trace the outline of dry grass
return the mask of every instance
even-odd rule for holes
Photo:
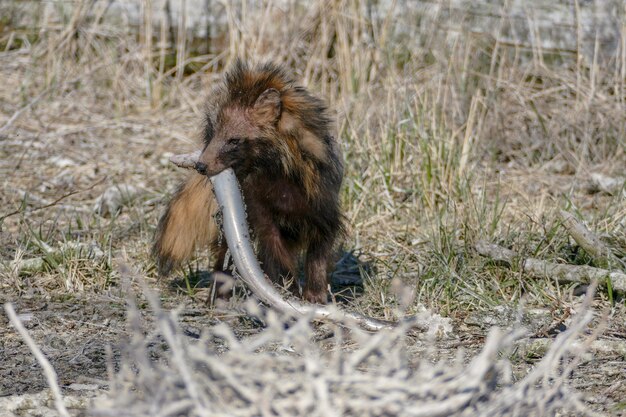
[[[579,363],[581,354],[594,338],[582,336],[593,316],[584,306],[575,325],[559,336],[530,373],[514,383],[510,357],[523,333],[520,329],[506,333],[494,328],[490,332],[481,351],[466,365],[460,349],[456,358],[434,362],[423,358],[432,355],[433,342],[415,340],[405,325],[375,334],[364,332],[351,322],[340,323],[320,334],[307,318],[279,317],[272,311],[263,312],[252,302],[248,303],[249,314],[261,318],[266,327],[254,335],[240,335],[223,323],[206,327],[197,341],[190,341],[178,324],[180,319],[175,312],[163,312],[155,295],[147,291],[147,297],[158,318],[153,328],[146,329],[139,325],[141,314],[131,301],[129,312],[134,336],[125,353],[124,365],[111,379],[109,396],[97,402],[92,412],[96,416],[206,415],[331,416],[532,416],[553,415],[557,411],[580,415],[594,414],[584,403],[579,394],[570,390],[567,384],[571,372]],[[150,345],[166,344],[165,361],[158,363],[150,360]],[[561,361],[564,366],[553,366]]]
[[[569,29],[580,50],[545,50],[540,41],[514,44],[505,40],[506,19],[488,34],[473,30],[471,13],[430,3],[389,2],[318,0],[307,6],[298,1],[245,3],[246,7],[210,1],[210,10],[177,17],[180,23],[199,14],[211,17],[209,41],[170,25],[160,2],[143,1],[135,22],[113,11],[105,2],[3,2],[0,6],[0,207],[0,289],[6,299],[32,294],[43,297],[110,297],[121,285],[113,260],[125,256],[151,285],[160,286],[169,303],[181,301],[167,282],[157,280],[148,247],[164,200],[184,174],[167,165],[167,153],[192,150],[198,136],[206,93],[234,57],[282,62],[335,109],[347,168],[342,202],[351,227],[345,248],[357,248],[372,265],[363,294],[352,307],[381,318],[395,319],[400,311],[414,312],[423,306],[462,322],[476,315],[490,317],[521,303],[550,311],[554,320],[567,315],[579,298],[550,278],[532,279],[479,257],[472,247],[481,238],[537,258],[583,265],[594,261],[574,244],[560,225],[558,210],[564,208],[576,214],[623,259],[626,252],[626,193],[623,186],[612,192],[591,192],[588,183],[592,172],[618,179],[626,167],[626,11],[618,9],[618,45],[612,56],[583,54],[584,38],[580,21]],[[139,192],[117,213],[105,218],[92,211],[97,199],[108,187],[132,184]],[[601,288],[596,297],[596,309],[608,308],[611,321],[623,306],[623,296]],[[44,268],[19,272],[14,261],[42,257]],[[104,255],[96,258],[80,250],[58,250],[78,242],[98,247]],[[408,307],[394,289],[398,280],[416,291]],[[189,268],[207,269],[206,255],[201,255]],[[623,338],[626,330],[615,323],[611,334]],[[607,404],[620,403],[618,390]]]

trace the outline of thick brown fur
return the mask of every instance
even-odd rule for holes
[[[269,277],[277,283],[282,278],[293,279],[296,275],[298,254],[305,253],[305,283],[302,296],[308,301],[322,303],[327,301],[327,267],[336,238],[343,230],[338,198],[343,172],[341,153],[331,130],[332,121],[323,102],[295,84],[282,68],[269,64],[252,68],[238,60],[225,77],[223,86],[215,91],[206,119],[203,151],[197,167],[207,176],[192,174],[173,197],[158,226],[154,251],[160,271],[166,273],[191,256],[196,246],[208,243],[217,255],[215,270],[222,270],[226,246],[218,238],[218,230],[212,218],[217,208],[207,177],[232,166],[241,185],[250,224],[263,268]]]

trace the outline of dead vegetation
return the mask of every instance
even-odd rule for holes
[[[137,3],[136,14],[116,8],[106,1],[4,2],[0,5],[0,282],[1,301],[14,301],[17,311],[35,315],[29,330],[56,369],[69,369],[62,381],[72,381],[81,371],[71,367],[45,335],[56,328],[86,343],[93,376],[106,386],[105,344],[127,332],[117,319],[95,351],[90,350],[99,335],[70,313],[60,322],[44,314],[47,305],[123,305],[126,299],[115,260],[124,258],[152,288],[159,288],[166,308],[185,303],[184,310],[199,311],[195,325],[224,318],[220,309],[208,308],[200,272],[209,266],[205,253],[171,281],[158,280],[149,254],[150,240],[164,200],[183,176],[166,162],[171,154],[194,150],[207,90],[234,57],[277,61],[291,68],[310,89],[323,95],[336,112],[346,165],[342,202],[351,228],[344,248],[357,249],[366,262],[364,289],[347,308],[390,321],[425,308],[453,319],[458,327],[454,343],[441,343],[431,358],[450,358],[463,344],[473,353],[484,344],[490,326],[512,327],[518,306],[541,312],[542,326],[522,321],[543,344],[567,328],[566,342],[590,332],[579,326],[580,289],[541,272],[530,274],[516,262],[505,264],[481,256],[475,249],[481,240],[502,246],[522,256],[561,266],[596,266],[623,275],[626,255],[626,195],[623,176],[626,163],[626,13],[616,1],[616,48],[589,54],[589,25],[578,2],[565,32],[576,40],[574,49],[543,48],[541,26],[531,22],[545,17],[540,9],[515,21],[518,11],[492,6],[488,14],[507,16],[487,31],[476,30],[476,10],[433,2],[317,1],[308,4],[294,1],[246,3],[207,2],[210,8],[169,16],[161,1]],[[472,393],[503,402],[497,393],[528,389],[546,398],[503,415],[548,415],[563,404],[617,414],[625,405],[624,355],[595,349],[589,358],[565,345],[548,352],[506,355],[513,373],[494,367],[485,381],[503,385],[477,387]],[[228,322],[236,331],[223,362],[240,381],[231,395],[242,398],[237,386],[256,399],[243,373],[247,369],[262,379],[270,368],[277,379],[299,374],[289,395],[266,394],[279,405],[306,391],[301,398],[325,398],[319,386],[341,375],[332,354],[350,361],[349,344],[316,342],[300,353],[301,341],[316,340],[314,331],[302,320],[293,325],[293,333],[242,326],[243,316]],[[430,379],[468,375],[463,360],[442,375],[422,359],[423,351],[408,351],[376,356],[378,371],[363,369],[355,385],[340,385],[317,410],[354,410],[348,401],[366,394],[354,387],[397,380],[399,398],[425,401]],[[153,343],[166,328],[174,331],[175,343],[159,354],[113,350],[111,365],[121,371],[110,379],[122,378],[128,389],[150,389],[141,375],[128,372],[129,364],[139,360],[181,401],[197,401],[189,391],[174,391],[181,364],[198,365],[189,355],[204,348],[201,343],[180,352],[181,334],[164,311],[145,337],[137,334],[137,345]],[[623,294],[608,282],[598,290],[589,310],[595,313],[596,343],[620,346],[626,337]],[[23,394],[30,389],[10,380],[37,372],[11,329],[0,329],[6,348],[0,358],[11,367],[0,371],[0,395]],[[568,212],[602,243],[601,257],[584,248],[563,225],[562,209]],[[211,372],[199,374],[203,390],[223,389],[229,382]],[[524,22],[536,33],[527,41],[511,42],[511,28]],[[206,15],[209,38],[179,24]],[[251,356],[240,340],[259,341],[268,336],[268,346]],[[509,335],[487,342],[484,353],[495,347],[513,346]],[[372,415],[404,415],[405,409],[371,408]],[[275,348],[290,336],[298,340],[291,353]],[[138,396],[126,398],[138,413],[149,413]],[[110,205],[99,199],[108,190],[120,191]],[[487,410],[488,403],[468,402],[468,410]],[[320,377],[314,385],[302,382],[308,371]],[[280,412],[310,410],[304,401]],[[150,307],[140,303],[145,320],[152,321]],[[426,388],[418,396],[401,384]],[[564,356],[573,359],[563,369],[555,366]],[[549,372],[537,365],[549,360],[555,367]],[[364,336],[357,350],[377,339]],[[162,362],[146,363],[148,356],[163,358]],[[29,390],[41,390],[40,381]],[[335,339],[344,331],[333,329]]]
[[[324,416],[529,416],[552,415],[558,410],[582,415],[592,413],[566,383],[586,346],[592,342],[593,336],[576,345],[593,316],[584,307],[574,326],[560,334],[531,372],[514,383],[510,361],[505,358],[513,353],[516,343],[525,333],[519,329],[506,334],[496,328],[490,331],[480,352],[465,365],[461,351],[454,360],[434,363],[414,358],[428,355],[436,341],[420,341],[408,336],[410,326],[382,330],[377,334],[362,332],[354,322],[346,321],[326,330],[327,334],[321,337],[306,316],[296,319],[259,311],[255,303],[249,302],[249,314],[262,318],[266,327],[257,334],[241,337],[235,334],[232,328],[222,323],[205,329],[197,342],[190,343],[177,324],[177,313],[164,313],[154,295],[147,295],[152,307],[159,317],[151,334],[163,339],[169,348],[163,364],[151,362],[146,348],[153,340],[137,336],[125,362],[136,364],[137,370],[125,366],[111,382],[109,397],[96,404],[93,412],[95,416],[222,415]],[[139,317],[138,311],[131,305],[129,317]],[[146,330],[137,326],[133,334],[145,334]],[[563,366],[553,366],[563,360]]]

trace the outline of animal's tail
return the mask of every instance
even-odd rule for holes
[[[166,276],[172,269],[191,257],[196,247],[207,246],[217,239],[219,231],[213,217],[218,207],[207,177],[193,172],[179,188],[169,203],[167,208],[160,220],[156,231],[155,242],[152,251],[157,263],[159,273]]]

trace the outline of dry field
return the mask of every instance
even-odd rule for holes
[[[520,21],[536,29],[530,41],[510,42],[511,13],[500,5],[483,10],[484,16],[509,16],[487,30],[477,30],[476,13],[441,2],[342,0],[231,2],[208,1],[190,13],[173,13],[158,1],[144,0],[135,15],[104,0],[0,2],[0,303],[11,303],[21,322],[54,368],[66,406],[55,403],[42,369],[8,317],[0,314],[0,415],[115,415],[312,415],[444,416],[451,415],[622,415],[626,406],[626,6],[617,1],[612,22],[618,32],[612,50],[597,36],[589,48],[589,26],[578,19],[589,2],[572,1],[573,25],[565,30],[575,48],[544,48],[538,23],[541,7]],[[370,335],[345,322],[342,326],[280,316],[256,305],[241,287],[228,302],[213,302],[206,252],[168,278],[158,277],[150,253],[153,230],[168,198],[185,174],[168,164],[169,155],[196,149],[207,92],[235,58],[282,63],[334,110],[346,165],[342,201],[349,227],[342,249],[347,253],[332,281],[341,307],[391,321],[428,311],[451,320],[451,332],[423,335],[405,328]],[[201,31],[181,29],[198,16],[206,16]],[[488,243],[515,251],[506,260]],[[582,238],[574,232],[577,226],[588,229]]]

